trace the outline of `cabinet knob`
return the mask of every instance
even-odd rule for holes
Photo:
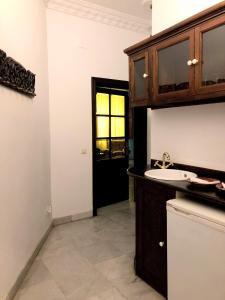
[[[189,65],[190,67],[193,63],[193,61],[189,60],[187,62],[188,67]]]
[[[193,59],[192,62],[193,66],[194,65],[198,63],[198,60],[197,59]]]
[[[162,241],[160,241],[159,244],[160,247],[163,247],[165,243]]]
[[[149,75],[145,73],[144,72],[143,77],[144,79],[148,77]]]

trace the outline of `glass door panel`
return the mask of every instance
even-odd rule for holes
[[[111,154],[112,158],[118,158],[125,157],[126,154],[125,149],[126,149],[125,138],[121,139],[112,139],[111,142]]]
[[[145,80],[143,76],[143,75],[145,72],[145,59],[143,58],[134,62],[134,68],[135,72],[134,75],[135,87],[134,94],[135,92],[135,97],[140,98],[144,98],[145,94]]]
[[[100,139],[96,140],[96,155],[98,160],[101,159],[108,159],[109,157],[109,150],[110,148],[109,139]]]
[[[99,115],[108,115],[109,113],[109,94],[99,93],[97,93],[96,96],[96,114]]]
[[[189,31],[185,32],[161,42],[154,47],[153,48],[153,59],[154,63],[153,66],[155,75],[153,79],[154,101],[155,103],[159,102],[163,99],[163,103],[169,103],[171,99],[175,100],[176,99],[179,101],[185,97],[191,96],[193,94],[194,86],[194,68],[190,64],[190,60],[194,59],[194,29]]]
[[[111,95],[111,115],[114,115],[125,116],[125,98],[124,96],[116,95]]]
[[[215,92],[225,90],[225,22],[224,17],[218,17],[217,19],[213,20],[202,25],[196,28],[196,56],[198,60],[198,64],[196,64],[196,89],[198,93],[202,93]]]
[[[150,65],[149,61],[150,57],[149,54],[149,50],[145,50],[141,52],[130,57],[130,84],[131,100],[132,106],[140,106],[149,104],[150,100],[149,98],[150,96],[150,79],[149,72],[150,74],[149,65]]]
[[[117,94],[112,91],[112,94],[110,91],[107,93],[96,93],[96,160],[105,160],[113,158],[126,158],[126,124],[125,126],[126,115],[125,113],[126,107],[125,103],[126,99],[122,91],[117,91]]]
[[[96,137],[98,138],[102,138],[109,137],[109,117],[97,116],[96,119]]]
[[[186,64],[189,59],[189,42],[190,41],[186,40],[166,48],[158,51],[158,92],[159,94],[188,89],[189,87],[189,66]]]
[[[213,85],[223,83],[225,83],[225,25],[223,25],[208,31],[202,34],[202,49],[203,53],[202,59],[202,85],[204,86],[209,85]]]
[[[125,118],[121,117],[111,117],[111,137],[125,137]]]

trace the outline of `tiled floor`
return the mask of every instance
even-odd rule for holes
[[[164,298],[157,293],[149,286],[135,276],[133,268],[134,246],[134,211],[133,202],[125,201],[99,210],[99,215],[98,217],[61,225],[54,228],[44,246],[36,259],[15,299],[16,300],[123,300],[127,299],[132,300],[163,300]]]

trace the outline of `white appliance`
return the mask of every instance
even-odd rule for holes
[[[181,198],[167,201],[167,241],[168,263],[168,300],[225,300],[225,211],[213,208],[197,203],[190,199]]]

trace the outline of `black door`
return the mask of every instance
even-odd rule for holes
[[[93,189],[94,211],[96,215],[97,208],[128,199],[129,197],[129,191],[127,171],[128,165],[128,82],[123,81],[102,79],[98,78],[92,78],[93,98],[93,180]]]

